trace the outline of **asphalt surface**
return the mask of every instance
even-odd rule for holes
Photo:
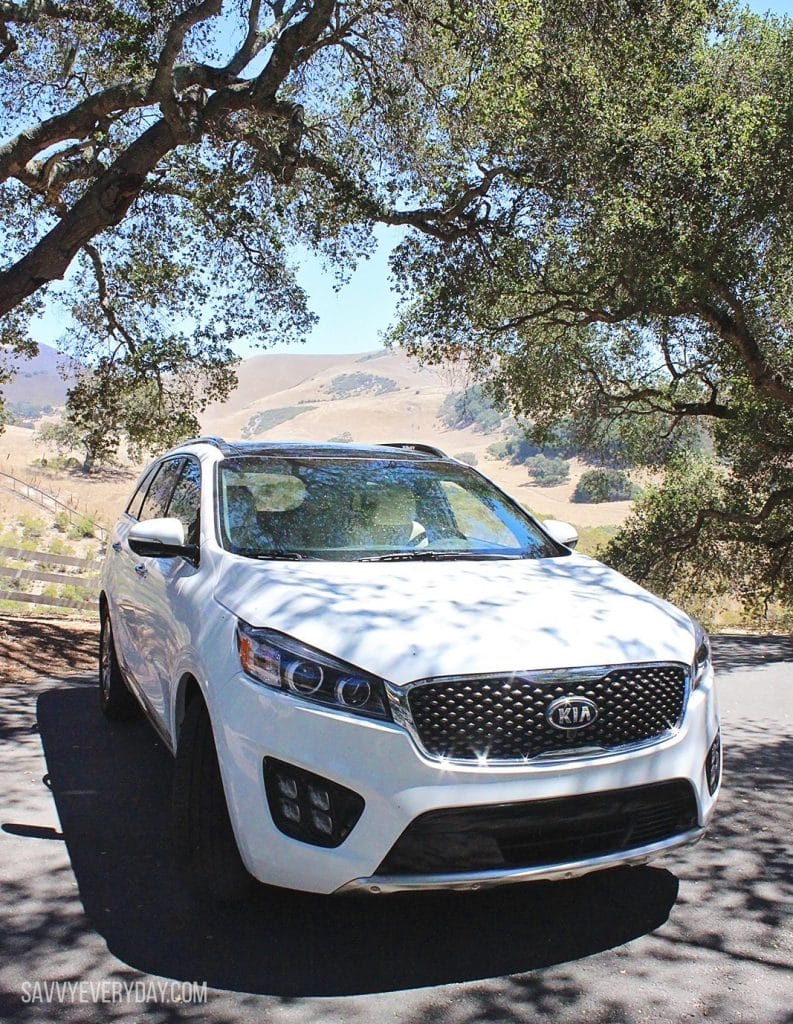
[[[573,881],[507,887],[480,894],[323,898],[266,889],[236,912],[196,905],[183,888],[171,862],[168,826],[171,758],[145,722],[112,726],[100,718],[94,680],[5,686],[0,695],[0,1021],[74,1021],[266,1021],[275,1024],[309,1024],[320,1021],[462,1024],[551,1021],[563,1024],[630,1024],[703,1020],[767,1024],[793,1021],[793,640],[777,638],[720,637],[715,642],[725,748],[725,780],[716,819],[703,842],[647,867],[603,872]],[[206,1004],[192,1002],[191,981],[207,984]],[[55,990],[52,981],[74,983]]]

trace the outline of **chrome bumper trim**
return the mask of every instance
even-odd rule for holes
[[[613,867],[643,864],[674,848],[698,842],[704,834],[705,827],[698,827],[671,838],[632,850],[603,855],[580,861],[515,869],[431,875],[370,876],[351,880],[336,890],[337,894],[360,892],[375,894],[386,894],[399,892],[443,890],[476,891],[504,884],[535,881],[572,879],[595,871]]]

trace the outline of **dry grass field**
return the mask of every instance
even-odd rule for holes
[[[246,437],[265,440],[326,440],[350,437],[360,442],[409,441],[433,444],[453,455],[468,451],[477,458],[477,467],[535,513],[572,522],[581,529],[614,527],[625,519],[631,508],[630,501],[587,506],[570,503],[570,496],[585,466],[573,461],[569,483],[549,488],[533,486],[524,468],[490,458],[486,450],[501,434],[449,429],[437,419],[439,406],[451,392],[463,390],[469,382],[454,371],[420,367],[401,353],[377,352],[365,355],[262,355],[246,360],[239,369],[240,385],[226,404],[210,406],[203,418],[203,430],[230,438]],[[47,452],[35,444],[35,431],[10,425],[0,437],[0,470],[29,480],[105,525],[112,523],[128,496],[141,466],[129,464],[87,476],[77,471],[36,464]],[[28,517],[46,517],[46,513],[4,487],[0,476],[0,533]],[[86,541],[79,553],[91,546]]]

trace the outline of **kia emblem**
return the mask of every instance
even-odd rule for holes
[[[598,717],[598,709],[596,704],[587,698],[573,695],[566,695],[555,700],[546,708],[545,716],[550,725],[559,730],[569,731],[581,729],[592,725]]]

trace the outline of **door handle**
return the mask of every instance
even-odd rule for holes
[[[142,562],[134,567],[135,573],[141,578],[146,578],[148,575],[148,569]]]
[[[120,553],[122,549],[122,545],[120,541],[117,541],[112,544],[112,548],[116,553]]]

